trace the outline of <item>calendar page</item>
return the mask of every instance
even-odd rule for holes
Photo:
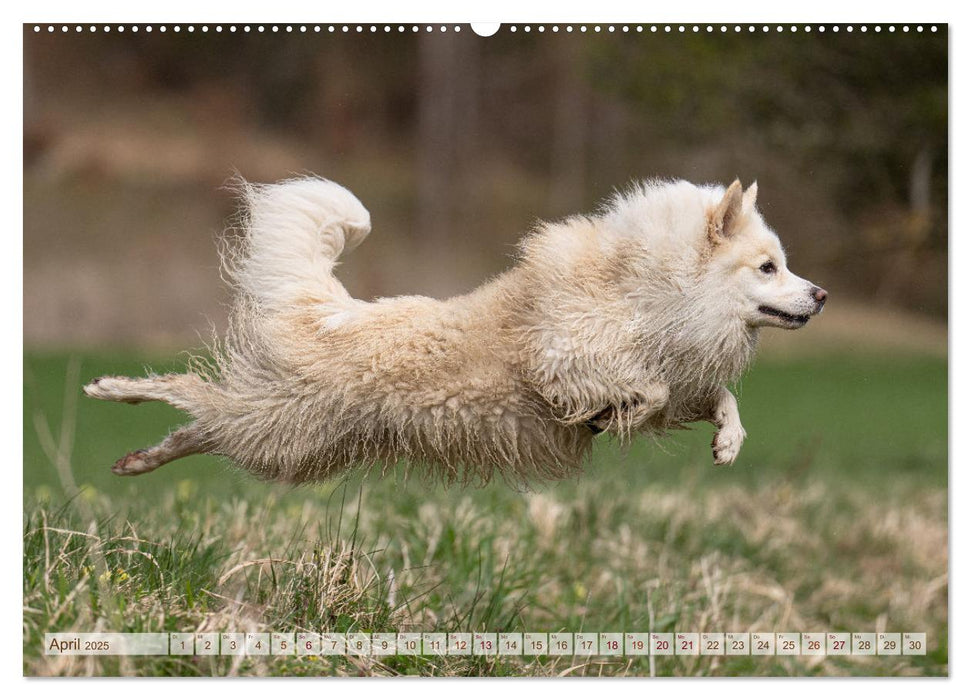
[[[324,22],[31,22],[23,24],[23,675],[28,676],[896,677],[949,675],[948,465],[949,27],[946,22],[869,23],[660,22],[644,4],[622,22]]]

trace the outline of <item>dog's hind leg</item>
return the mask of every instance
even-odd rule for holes
[[[177,429],[170,434],[160,443],[152,447],[133,451],[120,459],[113,465],[112,472],[117,475],[124,476],[134,476],[150,472],[167,463],[186,456],[207,452],[208,443],[195,423]]]
[[[116,377],[101,377],[93,380],[82,389],[88,397],[135,404],[147,401],[163,401],[179,409],[191,413],[206,389],[206,382],[196,374],[169,374],[142,378]]]

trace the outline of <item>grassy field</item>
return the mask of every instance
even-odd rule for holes
[[[947,368],[945,359],[838,354],[794,360],[761,359],[741,384],[738,402],[749,437],[737,464],[727,469],[711,466],[707,424],[657,444],[643,439],[625,452],[603,437],[584,477],[520,492],[496,482],[480,489],[449,489],[415,480],[363,478],[294,489],[255,481],[213,458],[191,457],[134,480],[114,477],[108,467],[127,450],[152,444],[184,418],[168,406],[104,404],[79,397],[79,385],[93,376],[169,369],[179,366],[143,356],[27,354],[24,359],[24,673],[32,675],[939,675],[947,673]],[[45,631],[926,631],[929,654],[917,657],[830,657],[435,658],[131,657],[47,658],[41,651]]]

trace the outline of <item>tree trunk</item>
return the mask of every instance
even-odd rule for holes
[[[551,155],[551,171],[549,201],[549,210],[556,216],[572,213],[583,202],[586,183],[586,149],[588,134],[587,124],[589,108],[585,85],[581,77],[580,43],[572,37],[558,37],[559,41],[549,42],[554,52],[556,90],[552,120]]]

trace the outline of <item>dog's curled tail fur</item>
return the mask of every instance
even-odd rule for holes
[[[240,224],[243,235],[236,240],[238,244],[223,251],[224,262],[231,280],[242,293],[258,303],[264,313],[283,311],[303,303],[339,304],[350,300],[348,293],[332,274],[338,256],[358,246],[371,230],[369,212],[351,192],[336,183],[316,177],[304,177],[267,185],[257,185],[238,179],[235,184],[243,202]]]

